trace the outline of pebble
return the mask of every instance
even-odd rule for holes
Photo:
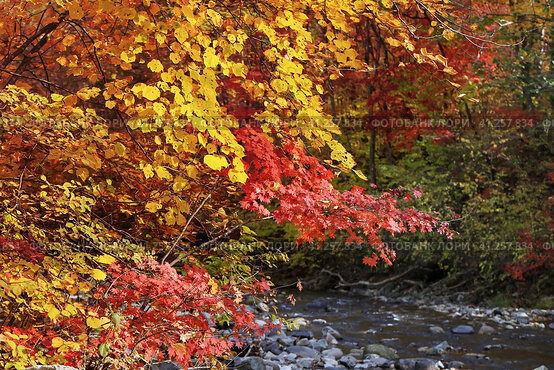
[[[354,368],[357,362],[357,359],[353,357],[348,355],[343,355],[338,361],[339,363],[344,365],[349,368]]]
[[[472,326],[466,325],[460,325],[451,330],[455,334],[474,334],[474,330]]]
[[[342,339],[343,337],[337,330],[329,326],[327,326],[322,329],[322,333],[325,337],[327,334],[331,334],[335,339]]]
[[[323,356],[328,357],[332,357],[336,359],[342,357],[344,354],[342,350],[338,348],[329,348],[331,349],[323,350],[322,352]],[[351,357],[353,356],[350,353]]]
[[[478,334],[483,335],[491,335],[496,333],[495,329],[490,326],[483,324],[480,329],[479,328]]]
[[[434,334],[442,334],[444,333],[444,329],[438,326],[431,326],[429,329],[430,332]]]

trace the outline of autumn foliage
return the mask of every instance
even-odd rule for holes
[[[418,190],[396,189],[375,196],[358,187],[342,193],[333,188],[331,181],[337,173],[351,171],[356,164],[337,139],[340,130],[325,112],[323,99],[328,81],[338,79],[344,71],[369,70],[354,36],[365,19],[371,19],[390,47],[400,49],[445,74],[453,72],[444,57],[418,48],[403,20],[402,14],[424,13],[433,18],[451,9],[444,1],[329,1],[210,2],[133,0],[113,1],[7,1],[0,2],[0,149],[1,267],[0,282],[0,365],[19,369],[37,363],[61,363],[90,368],[130,368],[169,358],[182,364],[209,363],[215,366],[244,336],[260,330],[241,304],[243,293],[264,293],[271,287],[250,270],[247,253],[229,247],[215,248],[215,243],[243,244],[254,238],[245,224],[261,217],[297,224],[301,234],[297,242],[320,242],[339,233],[348,233],[348,242],[365,242],[375,248],[363,262],[374,266],[379,259],[391,264],[395,254],[381,243],[379,233],[431,232],[449,233],[448,227],[437,218],[404,205]],[[223,336],[213,329],[213,321],[234,323],[232,336]]]

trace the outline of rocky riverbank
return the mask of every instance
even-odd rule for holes
[[[371,328],[362,333],[370,343],[354,342],[337,327],[324,318],[332,314],[340,314],[340,300],[316,298],[295,309],[287,311],[289,318],[297,328],[291,329],[274,330],[255,342],[259,347],[255,356],[250,353],[245,357],[237,357],[231,365],[242,370],[291,369],[394,369],[411,370],[420,369],[505,368],[548,369],[545,365],[522,367],[508,359],[505,366],[489,360],[490,353],[511,349],[511,343],[502,343],[505,332],[516,332],[521,337],[543,335],[552,341],[554,330],[554,310],[531,310],[511,308],[485,308],[453,303],[440,298],[429,300],[408,296],[391,299],[377,295],[374,300],[393,308],[399,305],[414,305],[432,315],[448,316],[451,320],[443,320],[446,325],[425,325],[427,333],[421,335],[420,343],[412,342],[407,345],[416,356],[405,357],[402,352],[406,352],[398,338],[386,338],[376,335],[381,328]],[[269,307],[260,302],[250,307],[258,314],[260,324],[270,320]],[[479,352],[475,352],[458,343],[461,336],[466,342],[475,337],[475,342],[490,344],[481,345]],[[388,325],[412,325],[412,323],[401,323],[406,317],[392,313]],[[373,309],[360,307],[360,313],[374,314]],[[278,308],[287,316],[286,304],[282,303]],[[531,334],[520,330],[535,331]]]

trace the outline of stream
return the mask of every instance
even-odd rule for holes
[[[302,324],[305,317],[309,324],[299,329],[312,331],[316,337],[320,337],[323,326],[328,325],[339,331],[343,337],[337,345],[345,354],[354,348],[360,348],[368,344],[379,343],[396,349],[400,358],[431,358],[447,363],[459,361],[464,363],[464,368],[475,369],[534,369],[542,365],[554,370],[554,319],[552,311],[529,310],[529,319],[513,321],[513,315],[519,315],[524,318],[526,314],[502,309],[475,309],[453,305],[438,312],[437,307],[427,303],[402,303],[382,297],[379,299],[336,292],[295,292],[296,302],[295,306],[282,302],[277,305],[280,316],[294,318]],[[434,356],[421,347],[432,347],[444,341],[452,347],[443,353]],[[460,325],[468,325],[474,328],[475,334],[453,334],[452,329]],[[487,335],[477,333],[482,324],[486,324],[494,329],[494,333]],[[328,324],[315,325],[316,319],[324,319]],[[434,326],[444,329],[444,333],[429,330]]]

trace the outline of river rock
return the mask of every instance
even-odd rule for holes
[[[295,345],[300,346],[308,346],[310,343],[309,339],[305,338],[300,338],[302,339],[297,340],[295,344]]]
[[[334,336],[329,333],[328,332],[325,336],[325,339],[329,345],[333,346],[338,344],[338,342]]]
[[[517,323],[521,324],[525,324],[529,323],[530,319],[526,312],[519,311],[521,312],[516,312],[514,315],[514,317]]]
[[[267,343],[262,343],[262,347],[266,352],[270,352],[276,355],[278,355],[282,353],[282,352],[279,347],[278,343],[274,342],[271,342]]]
[[[474,330],[472,326],[466,325],[460,325],[451,330],[455,334],[474,334]]]
[[[331,357],[336,359],[342,357],[344,354],[342,350],[338,348],[332,348],[322,351],[322,355],[326,357]]]
[[[431,326],[429,329],[430,332],[434,334],[443,334],[445,332],[444,329],[438,326]]]
[[[154,364],[153,364],[144,368],[147,370],[183,370],[182,366],[181,366],[176,363],[169,361],[166,361]]]
[[[483,324],[480,329],[479,328],[478,334],[483,335],[491,335],[496,333],[494,332],[496,332],[494,328],[485,324]]]
[[[300,357],[311,358],[318,358],[320,357],[319,352],[309,347],[305,346],[291,346],[286,349],[286,351],[295,354]]]
[[[395,360],[399,358],[396,350],[390,347],[380,344],[369,344],[371,345],[367,345],[364,349],[364,353],[367,354],[375,354],[385,358]]]
[[[463,355],[463,357],[477,359],[482,359],[489,360],[490,358],[483,354],[477,353],[467,353]]]
[[[314,368],[317,362],[318,361],[313,358],[308,357],[304,357],[297,360],[297,362],[296,362],[301,368],[312,369]]]
[[[355,348],[350,350],[349,355],[359,360],[363,358],[363,350],[359,348]]]
[[[397,364],[397,368],[401,370],[436,370],[440,369],[436,366],[436,362],[434,360],[422,358],[412,358],[408,359],[403,359],[399,360]]]
[[[295,340],[295,338],[284,335],[277,337],[278,344],[279,343],[285,346],[289,346],[294,344]]]
[[[322,329],[322,333],[325,337],[327,334],[331,334],[335,339],[339,339],[339,340],[343,338],[341,334],[335,329],[329,326],[327,326]]]
[[[236,369],[241,370],[266,370],[266,366],[263,359],[261,357],[254,356],[250,357],[240,358],[240,362],[236,368]],[[237,358],[235,361],[238,360]]]
[[[355,364],[356,366],[357,360],[353,357],[348,355],[344,355],[337,361],[342,364],[349,368],[354,368]]]
[[[548,329],[554,330],[554,323],[550,323],[548,327],[550,328]]]
[[[316,341],[315,340],[312,344],[311,342],[311,347],[315,349],[316,350],[321,351],[325,349],[329,346],[326,340],[324,339],[320,339]]]
[[[327,321],[323,319],[318,318],[313,320],[312,319],[312,323],[315,325],[326,325],[327,323]]]
[[[256,305],[256,307],[259,311],[264,313],[268,313],[270,309],[269,310],[269,306],[266,303],[262,302],[258,302]]]
[[[426,349],[425,352],[428,355],[439,355],[443,354],[446,351],[452,348],[446,341],[444,341],[439,344],[433,347]]]
[[[533,370],[550,370],[544,365],[542,365],[538,367]]]
[[[451,369],[460,369],[464,368],[465,364],[463,362],[459,361],[452,361],[448,363],[448,368]]]
[[[306,331],[294,330],[293,332],[292,330],[291,336],[299,338],[304,338],[309,339],[313,338],[313,333],[310,331]]]
[[[384,367],[388,366],[391,362],[390,360],[373,354],[372,357],[368,358],[364,360],[364,363],[369,365],[369,367]]]
[[[266,370],[270,369],[273,370],[281,370],[281,366],[275,362],[268,360],[264,360],[264,365],[266,366]]]

